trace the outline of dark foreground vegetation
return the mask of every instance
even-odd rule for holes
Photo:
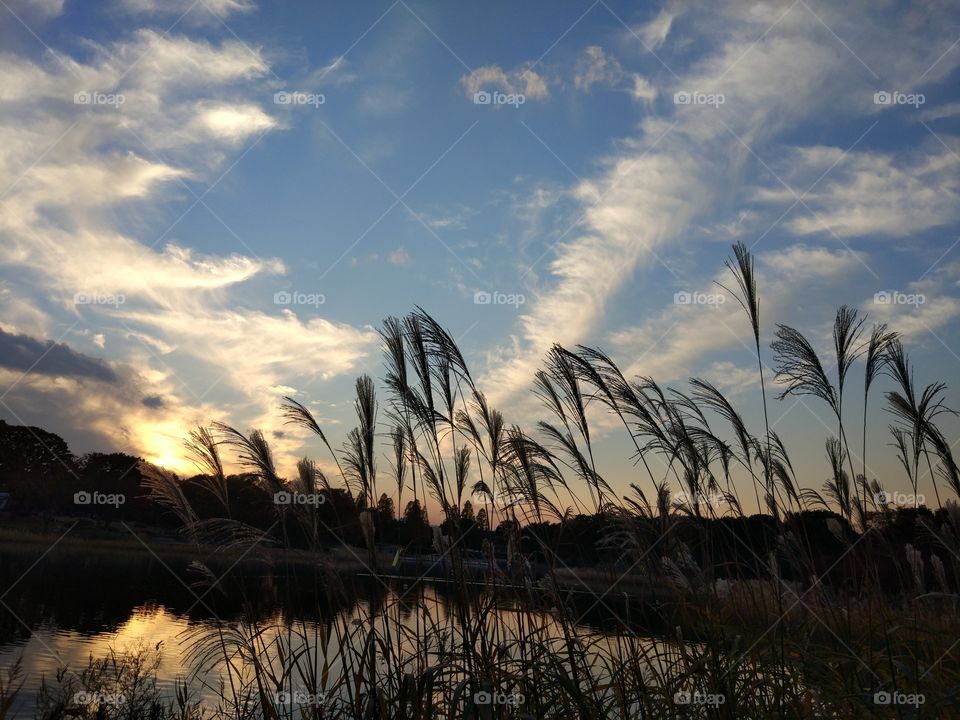
[[[772,343],[781,397],[804,395],[830,409],[837,426],[824,445],[828,480],[820,490],[800,487],[785,442],[766,425],[753,429],[713,383],[693,378],[688,389],[665,388],[649,377],[626,378],[612,359],[594,348],[552,348],[536,378],[536,391],[551,416],[531,431],[508,423],[486,400],[450,335],[422,310],[383,322],[386,373],[379,392],[369,376],[356,381],[357,426],[336,451],[307,407],[288,397],[281,410],[293,426],[313,432],[327,453],[323,466],[304,458],[293,480],[280,478],[266,437],[220,424],[194,431],[186,446],[202,472],[189,480],[128,458],[107,467],[131,466],[112,485],[101,479],[103,456],[82,458],[66,473],[37,447],[29,465],[15,470],[8,438],[30,445],[25,429],[4,427],[2,467],[14,513],[75,514],[77,508],[51,490],[31,495],[34,480],[80,492],[127,493],[140,500],[87,510],[105,523],[134,518],[159,526],[175,523],[184,541],[265,558],[291,594],[297,583],[286,556],[269,557],[273,547],[300,549],[323,575],[322,590],[333,607],[351,591],[330,557],[345,546],[385,593],[366,603],[359,618],[335,613],[317,626],[290,616],[219,621],[187,636],[191,669],[219,676],[215,702],[199,701],[185,688],[164,701],[155,689],[151,651],[96,659],[86,668],[67,668],[41,692],[38,714],[44,717],[308,718],[794,718],[955,717],[960,701],[958,593],[960,574],[960,472],[943,429],[945,385],[920,385],[898,335],[844,306],[834,320],[832,357],[822,359],[799,330],[779,325]],[[436,552],[456,601],[441,615],[392,584],[383,545],[398,545],[401,553]],[[620,497],[597,470],[591,421],[603,413],[619,421],[638,470],[629,494]],[[732,294],[740,301],[760,358],[759,303],[752,256],[738,244],[729,263]],[[884,478],[867,477],[867,421],[887,415],[900,464]],[[586,625],[572,582],[611,610],[605,631]],[[193,567],[195,587],[224,585],[241,596],[250,590],[209,568]],[[892,490],[917,496],[930,483],[934,507],[894,508]],[[0,716],[20,680],[15,666],[0,681]],[[637,625],[638,604],[655,607],[657,629]],[[881,375],[891,383],[882,414],[871,392]],[[863,411],[863,425],[852,428],[843,406],[855,400]],[[758,362],[758,384],[766,416],[765,366]],[[243,466],[241,475],[225,474],[227,460]],[[439,507],[441,516],[427,519],[426,507]]]

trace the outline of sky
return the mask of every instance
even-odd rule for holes
[[[320,454],[317,442],[285,426],[277,405],[288,394],[311,408],[337,445],[352,425],[352,384],[358,375],[383,376],[378,325],[422,305],[458,339],[481,387],[513,423],[545,417],[530,389],[534,373],[552,343],[599,345],[628,371],[682,388],[693,375],[713,380],[742,409],[753,432],[762,432],[762,411],[750,327],[733,299],[717,287],[733,242],[744,241],[756,255],[761,296],[762,362],[771,394],[775,323],[793,324],[826,352],[835,309],[846,303],[901,332],[917,368],[917,382],[956,381],[960,367],[960,90],[960,13],[948,2],[637,3],[633,2],[254,2],[250,0],[1,0],[0,22],[0,419],[57,431],[76,452],[119,449],[186,473],[182,441],[192,427],[216,420],[267,433],[287,474],[298,456]],[[836,425],[817,399],[771,401],[771,420],[791,451],[803,485],[818,487],[829,473],[822,443]],[[600,417],[601,472],[622,492],[637,477],[621,432]],[[898,488],[906,482],[896,471],[879,392],[870,415],[869,473]]]

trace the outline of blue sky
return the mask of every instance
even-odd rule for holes
[[[797,326],[825,349],[835,307],[847,303],[901,330],[918,366],[918,382],[955,379],[960,365],[958,86],[960,16],[947,4],[775,2],[758,4],[573,2],[569,3],[257,3],[246,0],[110,0],[104,3],[6,0],[0,14],[4,74],[0,79],[0,298],[6,355],[0,357],[1,417],[59,431],[79,450],[118,447],[184,470],[179,443],[193,425],[218,420],[271,432],[284,467],[316,446],[283,426],[276,404],[293,393],[341,436],[349,429],[352,379],[363,372],[381,376],[376,326],[385,316],[424,306],[458,337],[484,388],[511,421],[528,422],[540,416],[529,382],[551,342],[599,344],[628,370],[679,386],[697,374],[713,380],[742,406],[755,431],[761,416],[748,326],[732,300],[715,297],[731,242],[743,240],[758,254],[765,346],[779,321]],[[834,428],[824,405],[788,400],[770,408],[807,485],[819,486],[827,472],[822,440]],[[608,420],[606,474],[622,489],[632,477],[623,439]],[[869,451],[875,475],[894,467],[878,394]],[[478,105],[478,91],[515,101]],[[277,103],[277,93],[295,93],[303,103]],[[691,293],[703,303],[677,304],[676,293]],[[893,303],[876,302],[877,292],[895,293]],[[477,304],[477,292],[505,302]]]

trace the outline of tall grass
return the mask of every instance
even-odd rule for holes
[[[336,450],[308,407],[289,397],[282,408],[286,420],[317,435],[327,457],[300,461],[296,480],[280,478],[266,437],[220,424],[194,432],[187,445],[221,509],[219,518],[200,518],[171,475],[153,471],[152,496],[180,518],[187,538],[261,553],[265,535],[237,520],[224,480],[224,450],[271,492],[321,493],[347,488],[360,513],[364,547],[350,547],[377,590],[356,615],[340,612],[317,624],[292,616],[202,626],[188,639],[193,670],[221,680],[211,718],[593,718],[642,717],[791,718],[903,716],[949,717],[960,689],[960,669],[950,650],[957,635],[957,579],[960,575],[960,509],[951,501],[916,521],[937,551],[923,555],[891,532],[899,517],[866,478],[867,404],[872,383],[883,373],[899,385],[886,395],[906,480],[917,491],[921,466],[960,495],[960,474],[939,420],[948,410],[942,382],[916,392],[912,370],[900,340],[880,324],[860,343],[864,321],[854,309],[840,308],[833,327],[835,382],[810,341],[799,330],[779,324],[772,347],[781,396],[812,395],[826,402],[837,420],[837,435],[825,440],[830,478],[822,492],[800,486],[785,444],[769,425],[760,332],[759,295],[752,255],[740,244],[728,264],[754,336],[764,414],[763,435],[755,434],[729,399],[710,380],[692,379],[689,391],[662,386],[649,377],[628,378],[601,349],[553,347],[533,382],[548,416],[532,432],[506,422],[478,387],[452,337],[424,310],[383,322],[386,373],[379,390],[369,376],[356,381],[356,426]],[[421,583],[395,580],[377,550],[375,503],[385,487],[395,494],[399,509],[405,496],[440,509],[434,541],[448,580],[443,603]],[[586,572],[567,567],[558,547],[522,530],[529,523],[557,522],[563,535],[581,512],[603,518],[603,545],[618,563]],[[270,541],[283,545],[302,537],[323,574],[322,592],[342,602],[351,588],[329,560],[317,511],[310,505],[278,505]],[[604,475],[590,418],[612,413],[630,443],[639,472],[622,498]],[[462,512],[469,496],[505,527],[506,566],[486,540],[480,573],[463,549]],[[850,370],[865,357],[862,474],[856,477],[844,422],[843,397]],[[751,481],[771,550],[762,557],[731,526],[750,517],[738,493]],[[839,511],[824,522],[838,549],[829,562],[816,554],[803,513],[821,507]],[[916,707],[876,705],[876,692],[922,693],[926,702]],[[583,596],[608,611],[604,632],[583,624]],[[297,576],[279,560],[263,557],[294,586]],[[528,571],[534,555],[545,560],[542,578]],[[644,623],[645,611],[659,617],[657,628]],[[902,478],[892,472],[883,480],[896,485]],[[867,554],[860,539],[872,536]]]

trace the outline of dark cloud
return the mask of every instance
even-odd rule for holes
[[[14,335],[0,330],[0,367],[43,375],[93,379],[113,383],[118,381],[118,376],[104,360],[76,352],[65,344],[42,340],[23,334]]]
[[[158,395],[144,396],[141,401],[141,404],[150,409],[159,409],[164,407],[165,403],[162,397]]]

